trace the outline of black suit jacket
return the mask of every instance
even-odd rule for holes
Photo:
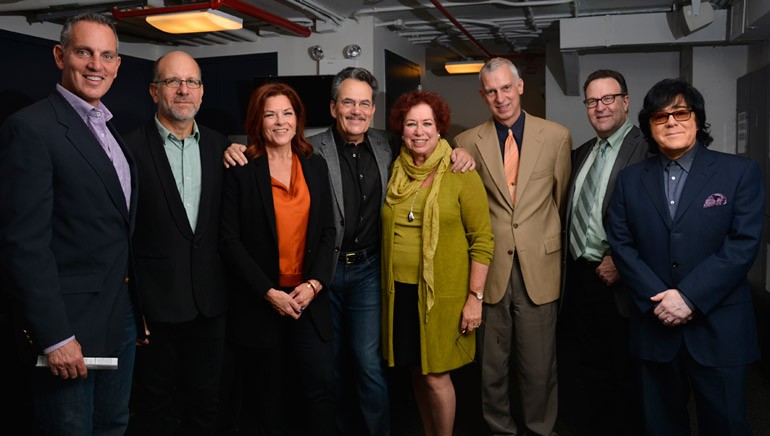
[[[125,139],[135,159],[140,180],[135,233],[133,237],[135,267],[145,314],[149,322],[179,323],[191,320],[200,314],[210,317],[225,313],[227,306],[225,275],[218,248],[219,214],[223,172],[222,155],[229,142],[223,135],[199,125],[200,139],[199,143],[201,167],[201,191],[197,224],[194,232],[190,225],[154,119],[144,126],[130,133]]]
[[[608,230],[608,207],[613,194],[618,173],[625,168],[649,157],[648,144],[639,127],[633,126],[630,131],[626,134],[611,171],[602,205],[602,216],[604,228]],[[566,283],[569,278],[569,272],[566,261],[568,256],[572,256],[570,248],[570,233],[575,185],[575,180],[582,169],[597,139],[593,138],[573,151],[572,160],[572,169],[567,200],[566,224],[564,228],[564,248],[563,252],[565,267],[565,271],[562,289],[562,307],[568,304],[569,298]],[[628,317],[629,313],[629,300],[623,284],[619,283],[614,286],[615,303],[618,310],[622,315]]]
[[[108,356],[118,349],[124,337],[126,317],[131,306],[129,270],[131,255],[130,241],[137,198],[137,178],[134,161],[120,136],[109,122],[109,127],[125,154],[131,169],[132,193],[128,210],[116,172],[107,155],[82,119],[57,90],[46,98],[10,116],[0,130],[0,277],[11,301],[16,333],[24,345],[22,352],[28,355],[40,354],[41,350],[74,335],[81,345],[84,356]]]
[[[245,166],[226,169],[223,189],[220,233],[222,254],[233,280],[231,308],[228,314],[229,339],[243,345],[264,347],[277,345],[282,318],[263,297],[270,288],[278,289],[279,263],[275,216],[270,172],[267,157],[261,156],[251,161]],[[328,289],[334,269],[334,245],[335,233],[327,166],[323,158],[315,154],[308,157],[299,157],[311,198],[304,264],[305,279],[317,279]],[[327,289],[323,289],[308,306],[302,316],[311,316],[320,338],[331,341],[332,333],[331,309]]]

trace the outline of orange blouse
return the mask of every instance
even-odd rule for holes
[[[279,287],[294,287],[303,282],[303,268],[310,203],[310,195],[298,156],[294,154],[292,158],[292,164],[289,188],[271,176],[271,181],[277,233],[279,257]]]

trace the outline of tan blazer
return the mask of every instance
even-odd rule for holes
[[[500,147],[493,120],[488,121],[464,132],[455,137],[455,144],[468,150],[477,162],[477,168],[486,188],[495,243],[494,255],[486,281],[484,302],[495,305],[502,299],[509,281],[515,252],[518,256],[527,292],[532,301],[538,305],[555,301],[559,298],[561,276],[562,222],[570,176],[572,139],[569,131],[564,126],[526,113],[516,192],[517,200],[515,210],[508,193]]]

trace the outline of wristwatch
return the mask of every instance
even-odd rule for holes
[[[482,301],[483,301],[484,297],[484,293],[483,291],[477,292],[475,292],[471,290],[468,291],[475,296],[477,300]]]

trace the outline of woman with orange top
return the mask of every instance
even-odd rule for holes
[[[268,83],[255,90],[250,99],[245,126],[249,144],[246,154],[250,161],[246,166],[232,168],[226,172],[222,199],[221,222],[221,250],[232,277],[230,311],[228,315],[228,339],[235,352],[241,379],[239,388],[243,393],[239,428],[268,435],[309,434],[334,436],[332,323],[329,300],[325,288],[331,279],[333,270],[334,228],[330,211],[332,207],[326,162],[312,151],[312,146],[304,137],[305,112],[297,93],[290,87],[281,83]]]

